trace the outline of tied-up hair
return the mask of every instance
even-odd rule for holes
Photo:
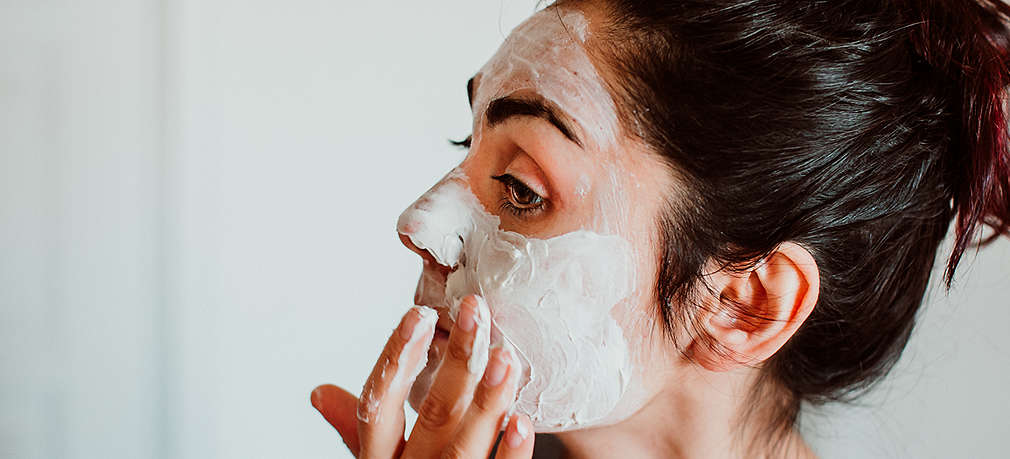
[[[955,217],[954,248],[947,258],[945,279],[948,289],[961,256],[990,227],[992,238],[1009,232],[1010,160],[1008,154],[1006,90],[1010,77],[1008,6],[996,0],[706,0],[658,1],[628,0],[570,1],[560,4],[590,3],[603,13],[587,45],[617,103],[624,133],[643,142],[666,161],[678,183],[658,224],[661,242],[657,288],[661,315],[672,339],[681,327],[718,352],[721,348],[695,319],[705,303],[707,267],[748,270],[784,242],[793,241],[809,251],[818,265],[821,287],[815,309],[791,339],[763,365],[749,405],[771,426],[758,436],[781,439],[796,422],[801,401],[820,402],[852,399],[888,372],[906,344],[929,282],[937,250]],[[723,298],[724,306],[741,320],[767,321],[731,298]]]
[[[950,96],[959,119],[957,142],[952,148],[955,162],[954,181],[954,206],[957,211],[955,245],[946,265],[945,278],[948,288],[960,258],[982,227],[987,225],[994,230],[982,243],[989,242],[1007,231],[1010,220],[1008,213],[1010,206],[1010,155],[1008,151],[1007,87],[1010,83],[1010,41],[1006,28],[1010,13],[1010,6],[1000,1],[907,0],[898,4],[916,25],[910,32],[910,38],[917,52],[927,64],[937,69],[956,84],[950,85]]]

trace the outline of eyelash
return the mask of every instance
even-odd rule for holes
[[[503,211],[508,211],[518,218],[526,217],[535,212],[539,212],[543,210],[547,202],[535,192],[513,176],[508,174],[504,174],[497,176],[492,176],[493,179],[503,184],[505,188],[505,192],[500,201],[499,208]],[[519,206],[513,203],[511,199],[517,189],[523,192],[532,194],[536,199],[536,204],[528,207]]]
[[[471,147],[472,139],[472,135],[468,135],[465,139],[461,140],[449,140],[450,144],[463,149],[468,149]]]

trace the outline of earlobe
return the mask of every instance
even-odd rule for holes
[[[817,300],[819,288],[819,273],[812,255],[798,244],[788,242],[780,245],[766,259],[744,273],[722,272],[713,275],[719,298],[703,311],[700,322],[702,331],[709,336],[696,338],[692,346],[692,353],[698,362],[711,371],[726,371],[739,366],[758,364],[768,359],[792,337],[812,312]]]

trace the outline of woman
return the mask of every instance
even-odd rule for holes
[[[359,398],[331,385],[317,387],[312,401],[358,457],[488,457],[503,426],[495,457],[532,457],[534,432],[553,433],[560,444],[538,442],[537,455],[558,452],[574,457],[813,457],[794,427],[801,401],[822,402],[852,397],[887,373],[908,340],[939,244],[954,219],[955,245],[945,264],[948,285],[964,250],[980,239],[1009,233],[1010,163],[1004,90],[1010,80],[1010,7],[998,2],[902,0],[884,2],[696,1],[638,2],[558,1],[520,25],[467,86],[475,121],[466,159],[402,214],[397,228],[403,242],[425,260],[415,302],[391,337]],[[407,398],[419,413],[418,422],[404,441],[402,405]]]

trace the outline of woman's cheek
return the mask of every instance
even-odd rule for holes
[[[486,298],[492,312],[492,343],[514,348],[524,367],[515,410],[530,417],[538,431],[559,431],[605,423],[631,384],[632,371],[626,338],[611,311],[631,295],[635,277],[631,245],[621,236],[578,230],[547,239],[528,238],[520,234],[500,230],[499,218],[487,213],[469,189],[467,177],[459,171],[452,172],[403,214],[397,227],[419,247],[429,250],[435,258],[453,269],[446,280],[442,304],[450,305],[450,314],[455,317],[460,299],[473,293]],[[412,404],[418,407],[435,371],[431,364],[419,377],[412,395]]]

